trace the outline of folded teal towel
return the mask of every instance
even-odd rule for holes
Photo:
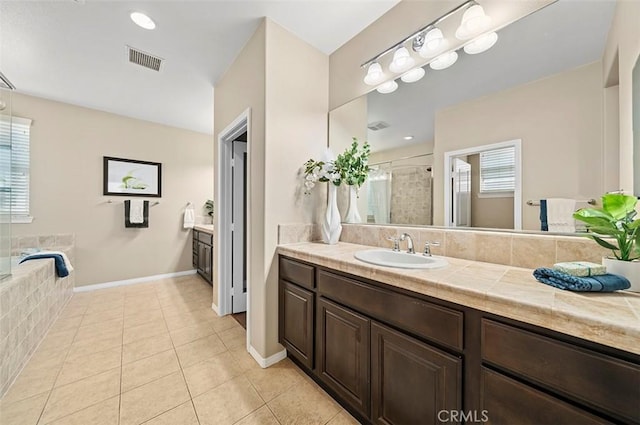
[[[613,274],[605,274],[596,276],[582,277],[573,276],[559,271],[548,268],[539,268],[533,271],[534,277],[540,282],[565,290],[581,292],[609,292],[626,289],[630,288],[630,282],[625,278],[621,276]]]

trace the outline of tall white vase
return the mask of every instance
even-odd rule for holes
[[[606,267],[607,273],[617,274],[625,277],[631,282],[631,286],[628,290],[632,292],[640,292],[640,261],[621,261],[614,258],[603,257],[602,264]]]
[[[330,244],[336,244],[339,240],[342,228],[340,214],[337,205],[337,186],[331,183],[328,183],[328,200],[327,209],[322,224],[321,229],[323,242]]]
[[[361,223],[361,218],[358,209],[357,200],[358,198],[357,193],[357,189],[355,185],[351,185],[349,188],[349,205],[345,220],[346,223]]]

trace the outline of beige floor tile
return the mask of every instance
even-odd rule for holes
[[[305,382],[294,386],[268,403],[269,407],[280,423],[284,425],[307,424],[324,424],[332,418],[340,409],[338,404],[312,384]]]
[[[206,322],[191,326],[182,328],[175,330],[170,331],[171,338],[175,347],[180,346],[204,337],[214,334],[215,332],[212,325]]]
[[[49,330],[49,333],[56,333],[64,331],[75,330],[79,327],[83,319],[83,315],[77,315],[70,317],[59,317],[51,327]]]
[[[214,330],[219,333],[228,329],[235,327],[239,325],[237,321],[228,315],[223,317],[215,317],[213,324]]]
[[[60,387],[54,389],[45,407],[41,422],[47,423],[76,412],[99,402],[118,395],[120,391],[120,367],[112,370]]]
[[[73,342],[77,332],[76,328],[64,331],[48,333],[42,341],[39,346],[39,350],[46,351],[56,351],[60,350],[64,348],[68,348]]]
[[[38,421],[48,397],[49,393],[48,391],[37,395],[12,403],[0,402],[0,424],[15,425],[35,425]]]
[[[119,405],[120,397],[118,395],[76,412],[49,423],[52,425],[118,425],[119,415]]]
[[[141,339],[131,343],[125,344],[123,347],[123,364],[127,364],[131,362],[145,358],[150,356],[173,348],[173,345],[169,334],[162,334],[153,337]]]
[[[181,371],[174,349],[159,353],[125,365],[122,368],[122,387],[121,391],[125,392],[137,387],[175,372]]]
[[[120,334],[122,333],[123,323],[123,319],[121,318],[111,320],[82,326],[78,330],[74,342],[91,339],[102,339]]]
[[[252,369],[257,369],[261,368],[254,358],[248,353],[245,347],[238,347],[233,349],[229,350],[230,353],[241,369],[245,372]]]
[[[234,348],[246,346],[246,331],[238,324],[223,331],[218,332],[218,335],[229,350]]]
[[[82,326],[85,326],[97,323],[101,323],[106,322],[117,319],[121,319],[123,316],[123,308],[119,308],[111,309],[97,312],[93,313],[86,313],[83,317],[82,322]]]
[[[69,349],[67,355],[67,360],[73,360],[84,356],[119,347],[122,345],[122,337],[119,331],[115,336],[104,338],[102,338],[102,334],[98,335],[94,338],[81,340],[73,343]]]
[[[151,310],[142,310],[138,309],[133,312],[128,315],[125,309],[124,324],[124,328],[129,328],[137,326],[151,322],[163,319],[163,315],[162,310],[158,309]]]
[[[261,407],[255,411],[251,413],[239,421],[234,424],[236,425],[279,425],[279,423],[273,414],[266,405]]]
[[[158,335],[168,334],[168,330],[165,323],[163,319],[159,319],[140,325],[124,329],[124,333],[123,340],[124,344],[134,342],[140,339],[146,338]]]
[[[304,382],[304,380],[296,370],[297,368],[292,364],[290,360],[286,359],[266,369],[259,368],[251,370],[246,373],[247,378],[249,379],[263,399],[264,399],[267,403],[293,386]]]
[[[175,348],[182,368],[185,368],[202,361],[209,359],[218,354],[226,351],[226,348],[218,336],[215,334]]]
[[[42,350],[40,346],[33,355],[26,366],[23,373],[27,372],[32,369],[51,368],[60,368],[64,362],[69,350],[68,348],[64,348],[56,350]]]
[[[185,403],[154,418],[143,424],[145,425],[199,425],[191,400],[190,400]]]
[[[121,362],[121,346],[107,350],[66,360],[55,383],[55,387],[59,387],[115,368],[120,366]]]
[[[52,389],[60,369],[60,367],[44,368],[30,368],[28,364],[27,366],[18,377],[3,398],[3,402],[9,403],[21,400],[48,391]]]
[[[121,398],[120,425],[136,425],[153,418],[175,407],[188,401],[190,397],[181,372],[177,372],[129,391],[122,394]]]
[[[116,310],[122,313],[124,304],[124,297],[119,297],[118,299],[108,300],[103,301],[97,300],[88,306],[86,312],[85,310],[85,315],[93,315],[98,313],[105,312],[112,310]]]
[[[347,412],[344,409],[340,412],[329,421],[327,425],[359,425],[360,423]]]
[[[212,389],[242,374],[243,370],[241,368],[229,352],[223,352],[208,360],[203,361],[183,369],[184,374],[191,396],[194,397]]]
[[[193,399],[196,411],[201,425],[219,425],[232,424],[258,408],[265,403],[260,397],[246,377],[239,376]]]

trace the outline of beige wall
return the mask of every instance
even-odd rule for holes
[[[514,197],[480,197],[480,154],[475,154],[467,156],[467,161],[471,166],[471,227],[510,229],[514,229]]]
[[[633,69],[640,52],[640,2],[633,0],[619,0],[617,4],[614,18],[608,38],[603,60],[603,71],[605,75],[617,66],[617,80],[619,84],[619,165],[620,174],[619,189],[623,189],[629,193],[633,193],[633,137],[632,114],[632,75]]]
[[[276,252],[278,223],[318,221],[319,204],[321,200],[321,189],[310,196],[304,196],[300,170],[303,163],[311,157],[318,158],[326,148],[328,97],[328,57],[269,20],[265,20],[216,86],[214,105],[214,132],[216,136],[247,108],[251,108],[251,134],[248,143],[250,168],[249,245],[250,282],[249,327],[250,345],[263,357],[269,357],[282,349],[277,340],[278,327],[277,264]]]
[[[12,226],[13,236],[64,233],[74,233],[76,237],[76,286],[85,285],[188,270],[192,269],[191,231],[182,230],[182,213],[188,201],[194,203],[198,214],[205,214],[200,208],[213,194],[213,144],[211,136],[76,106],[14,93],[13,102],[14,115],[34,119],[31,131],[31,210],[34,220],[31,224],[16,224]],[[150,208],[150,227],[145,229],[124,228],[124,197],[106,197],[102,195],[103,173],[102,167],[103,155],[157,162],[162,162],[162,198],[149,198],[161,204]],[[105,203],[112,198],[113,204]]]
[[[443,225],[444,175],[442,165],[445,152],[516,139],[522,139],[522,169],[523,229],[530,230],[540,229],[538,208],[526,206],[525,201],[553,197],[563,197],[577,199],[599,198],[603,190],[603,164],[602,160],[603,114],[602,66],[599,61],[540,80],[454,106],[437,112],[435,123],[434,170],[434,224]]]

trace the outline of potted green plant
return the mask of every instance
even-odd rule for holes
[[[363,185],[367,178],[370,170],[368,163],[370,152],[370,145],[365,141],[360,150],[358,139],[353,137],[351,146],[345,150],[342,154],[338,155],[335,161],[335,168],[340,174],[342,181],[349,186],[349,205],[345,220],[346,223],[360,223],[361,221],[357,206],[358,190]]]
[[[583,208],[574,213],[574,218],[584,222],[590,234],[587,235],[601,246],[612,251],[615,257],[604,257],[603,262],[608,272],[625,276],[631,283],[631,291],[640,292],[640,219],[636,218],[637,213],[636,209],[637,200],[635,196],[614,193],[602,196],[602,208]]]

